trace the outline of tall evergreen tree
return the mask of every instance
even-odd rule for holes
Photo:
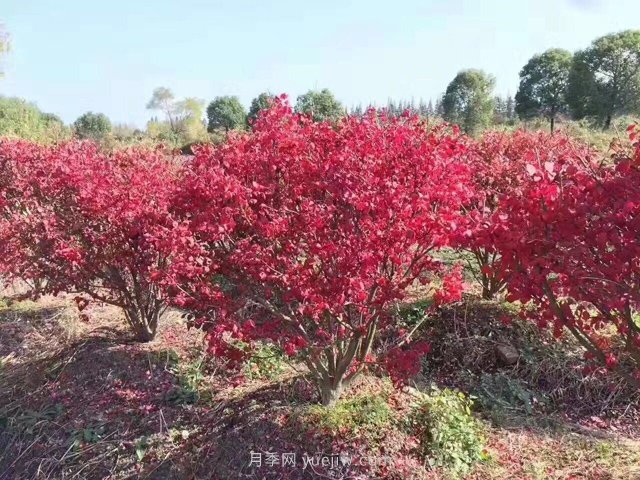
[[[444,110],[444,106],[443,102],[444,94],[443,95],[439,97],[436,101],[435,108],[435,114],[440,117],[444,118],[445,113]]]
[[[352,116],[361,117],[364,115],[364,111],[362,105],[363,104],[358,104],[356,107],[352,108],[350,113]]]
[[[430,118],[435,117],[437,114],[436,109],[433,104],[432,100],[430,99],[427,106],[427,116]]]
[[[514,122],[516,117],[515,106],[515,101],[513,97],[509,94],[506,99],[505,109],[506,111],[506,116],[507,120],[510,124]]]
[[[507,122],[506,102],[501,96],[498,95],[494,97],[494,113],[493,120],[495,124],[503,124]]]
[[[427,105],[421,97],[418,108],[418,113],[421,117],[428,118],[429,118],[429,115]]]

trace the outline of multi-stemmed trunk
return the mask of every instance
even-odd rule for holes
[[[359,312],[347,312],[345,318],[337,318],[328,313],[324,316],[329,331],[335,332],[338,326],[346,328],[348,333],[340,338],[335,338],[331,343],[324,347],[310,347],[304,356],[304,362],[309,369],[311,377],[319,392],[322,405],[327,406],[334,406],[342,394],[363,371],[366,365],[366,361],[378,332],[378,325],[380,318],[380,313],[377,308],[373,308],[366,313]],[[301,334],[303,338],[309,345],[313,344],[307,331],[296,316],[292,309],[285,313],[271,302],[263,297],[256,297],[252,302],[279,316],[287,327],[291,329],[297,336]],[[374,298],[378,288],[373,286],[369,293],[368,303]]]
[[[135,274],[133,271],[129,271],[129,275],[118,274],[118,283],[121,287],[121,295],[122,307],[127,321],[132,329],[136,339],[142,342],[147,342],[154,339],[157,329],[159,318],[166,308],[166,304],[161,298],[160,292],[158,287],[149,281],[143,276]]]
[[[136,340],[146,342],[153,340],[157,330],[159,319],[168,306],[162,297],[159,287],[148,281],[144,276],[128,270],[123,271],[111,267],[103,279],[103,289],[92,289],[84,291],[95,299],[118,307],[122,309],[127,323],[130,327]],[[101,292],[104,288],[105,293]]]
[[[593,330],[584,327],[574,319],[572,309],[566,309],[561,305],[561,301],[554,292],[549,280],[545,279],[543,286],[543,290],[552,309],[555,314],[578,342],[603,365],[607,365],[607,353],[601,349],[601,343],[593,335]],[[640,368],[640,351],[635,342],[636,335],[640,334],[640,329],[635,322],[632,310],[628,302],[623,311],[619,312],[626,325],[624,329],[618,328],[618,332],[623,336],[625,349],[635,369]],[[622,364],[615,364],[612,368],[636,388],[640,388],[640,379],[635,375],[630,374]],[[595,309],[606,318],[613,322],[614,318],[611,312],[607,308],[594,304]]]
[[[481,248],[479,248],[472,251],[480,271],[476,276],[482,287],[482,298],[486,300],[491,300],[506,288],[506,283],[497,272],[493,271],[489,272],[483,271],[485,267],[491,267],[492,269],[499,259],[499,256],[497,252],[490,252]]]
[[[342,340],[311,355],[305,360],[319,391],[322,405],[327,406],[334,406],[342,394],[361,373],[365,365],[366,358],[370,352],[377,332],[377,318],[369,321],[364,335],[353,330],[349,338]]]
[[[146,342],[153,340],[157,330],[159,318],[164,310],[164,304],[157,299],[152,299],[145,305],[132,305],[124,310],[125,317],[134,334],[135,338],[139,341]]]

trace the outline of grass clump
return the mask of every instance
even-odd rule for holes
[[[454,477],[461,477],[470,472],[474,464],[487,458],[484,448],[485,441],[480,424],[471,414],[472,400],[463,393],[447,389],[441,390],[433,388],[430,394],[423,397],[413,409],[408,420],[411,431],[419,438],[421,454],[427,464],[432,467],[442,467],[449,471]]]
[[[287,363],[286,358],[281,349],[276,346],[269,344],[260,344],[254,351],[244,366],[243,372],[245,377],[252,380],[261,379],[273,380],[277,378],[285,371]]]
[[[539,394],[528,387],[523,380],[516,378],[512,378],[505,374],[500,372],[496,373],[488,373],[482,374],[476,393],[480,405],[484,409],[490,412],[504,410],[531,415],[533,414],[535,409],[544,407],[547,402],[543,395]]]
[[[332,407],[317,405],[310,406],[307,413],[307,422],[334,435],[344,435],[354,437],[365,437],[373,439],[384,435],[384,427],[388,426],[394,419],[394,414],[384,395],[359,395],[354,397],[340,400]]]
[[[169,404],[176,405],[190,405],[195,404],[202,399],[203,395],[208,398],[209,392],[201,388],[205,379],[205,358],[202,357],[193,361],[180,363],[173,358],[170,353],[167,357],[167,362],[172,364],[168,370],[176,376],[178,384],[166,393],[165,399]]]

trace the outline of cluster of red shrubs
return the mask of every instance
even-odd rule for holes
[[[469,249],[480,264],[479,274],[485,298],[507,289],[509,298],[536,307],[522,309],[542,324],[572,331],[592,355],[610,367],[639,363],[640,325],[634,315],[640,299],[639,273],[640,146],[632,152],[617,151],[614,163],[602,164],[595,153],[564,136],[534,133],[488,134],[478,142],[464,136],[453,126],[429,126],[414,116],[391,118],[372,110],[361,118],[347,117],[333,125],[293,113],[285,98],[280,98],[258,118],[250,133],[230,134],[225,144],[195,148],[195,156],[185,161],[162,149],[133,149],[105,155],[90,143],[71,143],[50,147],[9,140],[0,141],[0,275],[26,280],[40,293],[76,293],[80,309],[91,299],[119,306],[139,339],[152,340],[160,314],[170,304],[194,313],[196,323],[207,330],[211,354],[227,358],[231,367],[247,359],[256,341],[270,341],[306,363],[326,405],[335,402],[343,389],[366,368],[385,367],[399,383],[411,373],[428,347],[424,342],[413,342],[390,308],[405,298],[407,287],[419,284],[430,286],[435,306],[462,299],[461,268],[448,268],[436,257],[441,248]],[[385,349],[375,348],[378,338],[385,338]]]

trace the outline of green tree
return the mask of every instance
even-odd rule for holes
[[[311,90],[302,95],[298,96],[295,108],[296,112],[310,115],[316,121],[334,121],[345,115],[345,110],[341,103],[336,99],[331,91],[327,89],[323,89],[319,91]]]
[[[99,113],[87,112],[79,117],[74,123],[73,126],[74,132],[77,137],[84,139],[100,140],[110,133],[112,128],[110,120],[106,115]]]
[[[434,111],[435,112],[435,116],[439,117],[444,118],[444,109],[443,102],[444,94],[441,94],[436,100]]]
[[[507,120],[512,125],[515,120],[516,115],[515,110],[515,102],[513,97],[509,94],[508,93],[505,103],[505,109]]]
[[[164,142],[168,142],[174,144],[182,143],[179,137],[173,130],[169,122],[160,120],[156,117],[152,117],[146,124],[146,134],[155,141]]]
[[[243,130],[247,122],[247,114],[244,107],[237,96],[218,96],[207,106],[208,131],[213,132],[219,130],[227,132],[231,130]]]
[[[112,133],[114,138],[120,141],[142,140],[143,133],[133,125],[128,124],[124,123],[113,124]]]
[[[553,132],[557,115],[567,110],[566,93],[572,62],[572,53],[562,49],[550,49],[541,54],[534,55],[520,71],[520,82],[518,91],[515,98],[516,102],[516,112],[520,118],[524,120],[536,117],[543,116],[549,120],[551,133]]]
[[[51,126],[56,125],[64,126],[64,123],[60,117],[52,113],[42,113],[41,116],[43,121],[47,126]]]
[[[597,118],[605,129],[609,128],[614,115],[637,113],[640,109],[640,30],[627,30],[598,38],[586,49],[575,53],[568,81],[567,101],[574,117],[579,119],[590,116]]]
[[[251,124],[255,121],[260,111],[265,109],[269,107],[275,96],[269,92],[263,92],[253,99],[250,106],[247,118],[247,122]]]
[[[426,115],[424,115],[428,118],[431,118],[437,115],[437,111],[433,104],[432,98],[431,100],[430,98],[427,106],[426,109]]]
[[[507,115],[508,115],[506,107],[506,101],[500,95],[494,96],[494,108],[493,123],[498,125],[506,123],[508,120]]]
[[[157,140],[170,142],[175,144],[192,143],[207,140],[206,129],[203,120],[204,100],[191,97],[180,100],[176,99],[172,91],[165,87],[158,87],[154,91],[146,107],[151,110],[158,110],[164,113],[167,121],[163,122],[154,118],[147,123],[147,134]]]
[[[0,136],[17,137],[40,143],[49,143],[56,142],[68,139],[70,135],[69,129],[63,123],[56,115],[45,113],[38,109],[37,106],[22,99],[13,97],[4,97],[0,96]]]
[[[167,117],[171,130],[176,131],[177,121],[176,117],[177,113],[177,108],[175,96],[171,90],[165,87],[159,87],[154,90],[151,98],[147,104],[146,108],[150,110],[161,110]]]
[[[362,105],[363,104],[358,104],[358,105],[350,109],[349,114],[349,115],[357,117],[362,117],[365,111]]]
[[[442,106],[444,119],[449,122],[459,124],[467,134],[475,134],[491,124],[494,107],[494,101],[492,97],[492,93],[495,83],[494,78],[480,70],[470,69],[459,72],[448,86],[442,100]]]
[[[177,123],[177,128],[184,140],[188,143],[200,142],[206,140],[207,136],[207,132],[206,127],[203,121],[204,105],[204,101],[193,97],[189,97],[177,103],[176,107]]]

